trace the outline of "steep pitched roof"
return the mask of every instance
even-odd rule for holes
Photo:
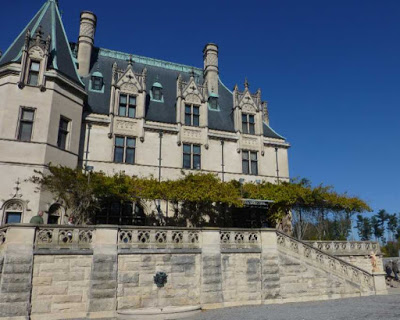
[[[143,68],[147,68],[146,86],[149,92],[156,81],[163,86],[163,102],[150,100],[150,95],[146,98],[145,117],[147,120],[166,123],[176,123],[176,98],[177,94],[176,81],[180,73],[183,81],[188,81],[192,72],[194,72],[197,83],[203,83],[203,70],[199,68],[184,65],[120,52],[100,48],[96,48],[93,52],[91,70],[88,77],[83,78],[88,95],[88,111],[100,114],[109,114],[111,90],[112,66],[115,61],[118,65],[118,68],[125,69],[128,64],[127,60],[131,57],[134,62],[133,67],[134,72],[141,73]],[[234,132],[233,103],[233,94],[220,80],[219,87],[218,110],[208,110],[208,127],[215,130]],[[95,73],[101,73],[103,77],[104,85],[102,92],[92,91],[89,84],[91,75]],[[279,139],[285,139],[264,123],[264,136]]]
[[[0,66],[3,65],[14,62],[20,62],[26,34],[28,29],[34,34],[40,26],[45,39],[49,34],[51,37],[51,44],[50,46],[51,54],[48,67],[58,71],[76,83],[82,86],[83,84],[77,72],[75,64],[61,18],[57,3],[55,0],[48,0],[36,14],[0,59]]]

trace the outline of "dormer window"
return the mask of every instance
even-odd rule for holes
[[[151,92],[150,90],[151,99],[152,101],[156,101],[163,102],[163,96],[162,91],[163,87],[162,87],[161,83],[157,82],[155,82],[152,87]]]
[[[124,117],[135,118],[136,114],[136,96],[132,95],[121,94],[120,97],[118,115]]]
[[[40,63],[36,61],[31,61],[28,77],[28,85],[36,86],[38,85],[39,73],[40,67]]]
[[[218,97],[209,97],[208,104],[210,109],[213,110],[218,110]]]
[[[104,88],[104,83],[102,74],[99,72],[95,72],[92,74],[90,88],[93,91],[98,91],[103,92]]]
[[[244,114],[243,112],[242,117],[242,132],[245,134],[255,134],[255,119],[254,115],[248,114]]]

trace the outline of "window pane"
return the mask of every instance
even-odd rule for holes
[[[193,115],[193,126],[199,126],[199,116],[197,115]]]
[[[127,138],[127,147],[131,147],[134,148],[136,144],[136,139],[134,138]]]
[[[192,124],[191,121],[191,115],[186,114],[185,117],[185,125],[191,125]]]
[[[119,110],[119,111],[118,115],[121,116],[126,116],[126,106],[124,105],[120,105]]]
[[[249,174],[249,161],[247,160],[242,160],[242,172],[245,174]]]
[[[6,215],[6,223],[20,223],[21,221],[21,213],[17,212],[7,212]]]
[[[184,144],[183,147],[183,152],[185,153],[189,153],[190,155],[191,151],[191,145],[187,144]]]
[[[218,102],[217,98],[210,98],[209,100],[209,104],[211,109],[217,109],[218,107]]]
[[[247,123],[247,115],[246,114],[242,114],[242,121],[243,123]]]
[[[130,96],[129,99],[129,104],[131,105],[135,105],[136,107],[136,97],[134,96]]]
[[[123,162],[123,158],[124,148],[120,147],[115,147],[114,160],[114,162],[121,163]]]
[[[24,120],[29,120],[33,121],[34,113],[34,111],[32,110],[23,110],[22,113],[21,119]]]
[[[61,118],[60,121],[60,129],[66,130],[68,129],[68,125],[69,121],[65,119]]]
[[[38,73],[32,72],[30,72],[28,78],[28,83],[29,85],[36,86],[38,83]]]
[[[157,100],[161,100],[161,89],[159,88],[153,88],[153,99]]]
[[[257,161],[251,161],[251,174],[256,175],[258,174],[257,163]]]
[[[126,106],[127,102],[127,96],[125,95],[120,95],[120,104],[125,104]]]
[[[255,134],[255,125],[253,124],[249,124],[249,133],[251,134]]]
[[[197,170],[201,169],[201,159],[200,155],[193,155],[193,169],[199,169]]]
[[[127,163],[134,164],[135,153],[135,149],[131,148],[127,148],[126,153],[126,157],[125,162]]]
[[[135,118],[136,110],[136,108],[134,107],[129,107],[128,112],[128,117],[133,118]]]
[[[249,159],[249,153],[247,151],[243,151],[242,154],[242,159],[247,160]]]
[[[199,107],[195,107],[194,105],[193,110],[193,114],[198,115],[199,115]]]
[[[255,152],[251,152],[250,155],[250,159],[253,161],[257,161],[257,153]]]
[[[32,123],[22,122],[20,124],[19,136],[19,140],[22,141],[31,141],[32,127]]]
[[[244,133],[248,133],[248,130],[247,123],[242,123],[242,132]]]
[[[57,144],[57,146],[61,149],[65,150],[66,149],[67,133],[62,131],[59,131],[58,139]]]
[[[196,154],[201,154],[201,147],[196,145],[194,145],[193,148],[193,153]]]
[[[249,121],[250,123],[254,123],[254,115],[249,115]]]
[[[100,77],[92,77],[92,89],[97,90],[101,90],[103,85],[103,79]]]
[[[29,70],[39,72],[40,64],[41,63],[35,62],[31,62],[31,69]]]
[[[124,138],[122,137],[116,137],[115,140],[115,145],[119,147],[123,147],[124,145]]]
[[[190,114],[191,114],[191,106],[189,105],[185,105],[185,113]]]
[[[190,154],[184,154],[183,157],[183,168],[187,168],[190,169],[191,167],[191,158]]]

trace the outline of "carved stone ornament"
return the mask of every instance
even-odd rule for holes
[[[246,113],[254,113],[252,114],[256,113],[256,107],[255,109],[254,105],[248,104],[247,103],[242,106],[242,111]]]
[[[168,275],[164,272],[157,272],[155,276],[154,277],[154,282],[157,286],[158,288],[162,288],[167,282]]]
[[[8,211],[18,211],[22,212],[23,210],[23,205],[19,202],[13,201],[9,203],[6,206],[5,210]]]
[[[42,59],[44,56],[44,51],[38,46],[33,46],[29,51],[29,56],[34,59]]]
[[[134,83],[133,83],[126,82],[121,85],[121,91],[125,93],[138,93],[139,89]]]
[[[202,101],[200,97],[196,94],[191,93],[189,94],[185,97],[185,102],[190,103],[197,104],[201,104],[201,100]]]
[[[80,30],[80,35],[86,36],[90,38],[92,38],[94,35],[94,28],[92,24],[87,22],[83,22],[81,25]]]

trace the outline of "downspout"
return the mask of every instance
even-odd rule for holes
[[[90,123],[88,123],[88,127],[87,140],[86,145],[85,158],[85,162],[84,171],[86,174],[87,170],[88,162],[89,146],[90,137],[90,133],[92,126],[92,124]]]
[[[161,175],[162,155],[162,145],[163,131],[160,131],[159,134],[159,159],[158,157],[159,163],[159,174],[158,181],[161,182]],[[161,205],[161,201],[159,198],[158,202],[157,211],[158,211],[159,219],[160,223],[162,220]]]
[[[275,147],[276,160],[276,164],[277,180],[278,185],[279,183],[279,172],[278,157],[278,149],[279,148]]]
[[[221,140],[221,144],[222,156],[222,165],[221,163],[222,171],[222,182],[224,182],[224,166],[225,168],[224,161],[224,142],[225,141]]]

